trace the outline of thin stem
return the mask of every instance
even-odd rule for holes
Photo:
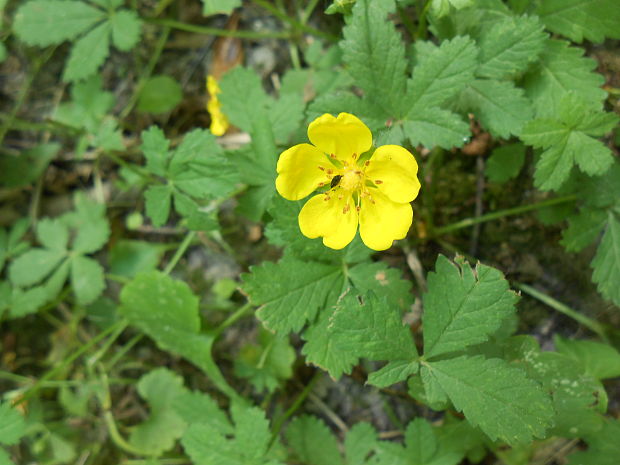
[[[72,363],[98,343],[109,335],[119,330],[120,327],[125,328],[128,324],[126,320],[121,320],[110,326],[100,333],[91,339],[67,358],[48,371],[31,387],[23,395],[16,403],[18,405],[23,403],[30,399],[34,394],[43,387],[43,384],[58,373],[65,369],[65,367]]]
[[[322,376],[322,372],[317,370],[313,377],[286,412],[276,419],[273,423],[274,424],[270,443],[270,448],[278,436],[281,429],[285,421],[293,415],[300,407],[308,396],[312,391],[315,385]]]
[[[107,151],[103,151],[102,154],[110,159],[123,168],[132,171],[143,179],[147,180],[151,183],[157,183],[156,179],[147,171],[143,167],[127,162],[122,158],[115,154]]]
[[[310,0],[310,1],[306,7],[303,11],[301,15],[301,23],[305,25],[308,21],[317,5],[319,2],[319,0]]]
[[[235,30],[221,29],[197,25],[169,19],[149,18],[145,18],[146,22],[174,29],[200,34],[227,37],[233,37],[243,39],[251,39],[256,40],[274,38],[290,38],[290,33],[283,31],[259,32],[240,30]]]
[[[178,262],[184,254],[194,238],[196,234],[196,231],[189,231],[172,258],[165,268],[163,272],[167,275],[172,271]]]
[[[432,2],[431,0],[427,0],[419,16],[418,21],[418,26],[417,30],[415,34],[414,40],[423,39],[426,37],[427,25],[426,18],[427,14]]]
[[[220,335],[221,335],[224,330],[232,325],[244,316],[245,316],[248,311],[252,309],[252,304],[248,303],[239,308],[215,329],[214,329],[212,333],[216,339]]]
[[[137,102],[142,89],[152,74],[159,59],[162,53],[170,32],[170,27],[165,27],[160,36],[154,51],[137,84],[131,97],[124,108],[120,113],[119,118],[123,119],[127,117]]]
[[[598,322],[582,314],[550,296],[540,291],[529,285],[517,282],[513,282],[512,285],[534,298],[561,313],[573,319],[589,329],[600,337],[603,341],[608,342],[608,340],[605,327]]]
[[[107,362],[106,367],[106,371],[110,371],[112,367],[116,365],[120,359],[124,357],[128,351],[144,337],[143,334],[137,334],[126,344]]]
[[[260,6],[284,22],[289,23],[294,29],[314,35],[318,37],[321,37],[331,42],[337,42],[340,38],[303,24],[294,18],[287,15],[276,8],[265,0],[253,0],[254,3]]]
[[[122,450],[133,455],[141,456],[145,456],[147,457],[154,454],[147,451],[136,448],[124,439],[118,430],[113,415],[109,410],[104,413],[104,419],[108,430],[109,436],[113,443]]]
[[[547,207],[560,204],[572,202],[576,200],[576,195],[567,195],[569,196],[558,197],[532,204],[494,212],[478,217],[468,218],[446,226],[435,228],[432,232],[432,236],[438,236],[453,231],[469,227],[479,223],[490,221],[508,216],[517,215],[527,212],[541,209]]]

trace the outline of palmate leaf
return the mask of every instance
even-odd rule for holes
[[[501,327],[502,322],[513,313],[518,296],[510,290],[508,284],[500,271],[479,263],[474,271],[465,261],[458,261],[458,266],[452,263],[441,254],[436,261],[436,271],[428,275],[428,291],[424,296],[424,356],[430,359],[439,355],[463,349],[471,345],[482,343]]]
[[[620,38],[620,31],[618,27],[620,23],[620,10],[615,0],[547,0],[537,3],[536,13],[551,31],[565,36],[576,42],[580,43],[585,39],[600,43],[607,37],[614,38]]]
[[[81,80],[93,74],[105,60],[109,53],[109,37],[112,30],[111,26],[109,22],[105,22],[97,26],[75,42],[72,48],[63,75],[64,82],[73,82]]]
[[[566,41],[548,39],[536,65],[524,77],[523,82],[526,94],[533,102],[537,117],[552,117],[557,114],[559,103],[566,94],[572,92],[596,108],[602,108],[602,102],[606,97],[606,93],[600,88],[605,79],[600,74],[593,72],[597,65],[595,60],[583,56],[584,52],[582,48],[573,47]]]
[[[289,445],[293,450],[300,461],[305,464],[312,465],[342,465],[343,461],[341,457],[336,439],[324,422],[313,416],[307,415],[303,415],[295,418],[287,427],[286,432],[286,438]]]
[[[462,411],[467,419],[472,425],[480,427],[492,440],[500,439],[511,445],[530,442],[534,437],[543,437],[546,429],[552,425],[554,413],[550,399],[537,383],[525,377],[524,372],[517,368],[512,367],[501,359],[486,359],[481,356],[462,356],[454,359],[425,363],[421,368],[425,385],[427,391],[440,389],[451,400],[457,410]]]
[[[407,64],[403,42],[392,22],[386,20],[387,15],[395,10],[395,4],[393,0],[385,0],[380,2],[369,0],[358,0],[353,8],[349,23],[343,30],[344,40],[341,44],[344,62],[350,74],[355,77],[357,85],[363,89],[366,97],[381,106],[387,114],[399,114],[402,107],[402,99],[405,88],[405,71]]]

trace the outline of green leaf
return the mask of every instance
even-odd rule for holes
[[[177,439],[181,437],[186,428],[186,424],[172,407],[176,399],[186,391],[184,387],[182,378],[165,368],[158,368],[143,376],[138,383],[137,388],[141,397],[148,402],[150,409],[150,415],[148,419],[134,428],[130,436],[130,443],[135,447],[157,456],[166,451],[172,449]]]
[[[583,340],[572,340],[563,338],[556,334],[554,337],[554,341],[557,351],[571,358],[580,364],[588,374],[599,380],[610,378],[614,378],[620,376],[620,352],[610,345],[593,341]]]
[[[9,188],[19,187],[23,187],[32,183],[38,179],[45,171],[52,160],[56,157],[60,149],[60,144],[53,142],[39,145],[31,149],[22,151],[18,156],[14,156],[7,154],[0,154],[0,183]]]
[[[240,6],[241,6],[241,0],[202,0],[203,6],[203,15],[208,16],[216,14],[231,14],[232,10]]]
[[[13,25],[13,30],[19,39],[29,45],[36,45],[43,46],[59,44],[64,41],[73,39],[89,29],[105,17],[104,12],[81,1],[67,0],[34,0],[22,4],[15,14]]]
[[[614,419],[609,419],[604,425],[602,429],[595,434],[590,435],[586,439],[588,446],[588,450],[575,453],[568,456],[569,460],[568,465],[616,465],[617,461],[617,457],[620,457],[620,441],[617,440],[620,435],[620,420]]]
[[[337,306],[336,310],[332,317],[332,322],[328,329],[337,342],[338,349],[343,353],[349,353],[372,360],[406,360],[411,362],[418,358],[417,351],[409,330],[402,322],[400,310],[388,305],[385,299],[380,300],[370,292],[363,299],[363,304],[354,296],[350,294],[346,295]]]
[[[461,95],[461,103],[478,118],[484,127],[490,131],[492,135],[504,138],[519,134],[523,125],[531,119],[533,115],[532,107],[528,99],[524,97],[522,89],[516,87],[509,81],[485,80],[479,79],[471,82]]]
[[[380,300],[385,298],[389,306],[408,312],[413,301],[411,290],[411,282],[407,280],[402,279],[400,270],[390,268],[383,262],[377,262],[373,263],[365,262],[354,266],[348,270],[348,276],[358,295],[364,295],[371,290]]]
[[[9,276],[12,284],[19,286],[30,286],[39,282],[49,275],[60,263],[66,256],[66,251],[34,248],[26,252],[13,261],[9,269]]]
[[[292,134],[299,129],[304,115],[305,104],[300,94],[286,94],[281,91],[281,95],[279,99],[272,102],[269,111],[269,117],[273,131],[273,135],[276,142],[281,145],[287,145]]]
[[[207,423],[223,434],[227,435],[232,434],[234,430],[228,418],[212,398],[205,394],[200,392],[191,392],[186,390],[175,396],[172,402],[172,406],[181,418],[189,425],[200,423]]]
[[[393,23],[385,18],[395,10],[394,0],[385,0],[380,2],[369,0],[358,0],[353,8],[350,20],[343,30],[344,41],[340,44],[343,51],[343,59],[348,68],[348,72],[355,77],[356,84],[364,90],[365,95],[369,100],[377,103],[387,114],[400,115],[403,109],[403,95],[405,91],[406,70],[407,62],[402,38],[395,28]]]
[[[289,445],[293,450],[300,462],[309,465],[342,465],[343,461],[341,457],[336,439],[324,422],[313,416],[307,415],[303,415],[295,418],[288,426],[286,430],[286,438]]]
[[[333,301],[343,288],[344,280],[341,267],[313,262],[303,261],[286,256],[277,263],[266,262],[259,266],[250,267],[250,273],[242,274],[243,288],[254,305],[261,305],[257,312],[257,316],[268,329],[277,332],[286,333],[291,331],[298,332],[307,320],[312,321],[328,301]]]
[[[165,136],[164,132],[158,126],[151,126],[146,130],[141,132],[142,143],[140,147],[146,159],[146,166],[148,170],[157,175],[163,177],[166,175],[167,166],[171,155],[169,151],[170,142]]]
[[[525,159],[525,153],[526,149],[524,145],[519,143],[515,143],[498,147],[494,149],[487,161],[485,169],[485,174],[491,182],[503,183],[517,176],[522,169]]]
[[[413,77],[408,81],[406,103],[405,107],[409,109],[407,119],[415,120],[430,108],[439,106],[460,92],[473,80],[477,62],[478,50],[473,41],[467,37],[456,37],[451,40],[444,40],[440,46],[435,48],[421,59],[413,71]]]
[[[162,185],[158,186],[150,186],[144,194],[146,202],[146,213],[152,221],[154,226],[159,227],[167,222],[170,212],[172,189],[167,185]]]
[[[368,377],[367,383],[377,387],[382,388],[390,386],[406,379],[410,376],[417,373],[419,368],[419,363],[406,360],[398,360],[396,361],[391,361],[379,370],[370,374]]]
[[[428,274],[428,291],[424,296],[424,354],[426,358],[432,358],[442,354],[460,350],[472,345],[484,342],[501,327],[503,321],[514,312],[518,296],[510,290],[507,282],[499,270],[478,263],[474,271],[464,260],[458,260],[456,265],[440,254],[436,263],[436,271]]]
[[[93,29],[85,35],[76,41],[71,50],[63,75],[63,81],[68,82],[78,81],[86,78],[94,74],[107,57],[109,52],[109,42],[111,27],[110,23],[106,21]]]
[[[112,38],[113,43],[115,47],[122,51],[129,51],[136,45],[139,39],[141,31],[141,23],[136,13],[133,11],[122,9],[111,14],[110,19]]]
[[[5,44],[2,42],[0,42],[0,63],[4,62],[5,61],[7,56],[7,52]]]
[[[594,72],[597,62],[589,58],[583,57],[584,52],[583,48],[573,47],[566,41],[554,40],[548,40],[537,64],[524,77],[523,81],[527,96],[533,101],[536,113],[538,117],[555,116],[558,112],[558,107],[561,100],[567,93],[572,92],[598,109],[602,108],[602,102],[606,97],[606,92],[600,88],[604,82],[603,76]]]
[[[474,3],[474,0],[432,0],[431,7],[431,12],[435,17],[440,18],[449,14],[452,8],[458,10],[470,6]]]
[[[182,101],[182,89],[179,83],[172,77],[165,75],[159,75],[150,78],[144,85],[139,94],[137,108],[141,111],[157,114],[160,113],[165,113],[175,108]]]
[[[447,110],[431,107],[417,113],[408,115],[407,119],[403,124],[404,133],[409,139],[413,146],[421,144],[427,147],[439,146],[448,149],[454,147],[459,147],[468,141],[470,133],[470,126],[458,115]]]
[[[100,264],[93,259],[78,255],[71,258],[71,284],[78,304],[83,305],[90,304],[99,297],[105,288],[104,271]]]
[[[3,450],[5,449],[0,448],[0,465],[15,465],[7,451]]]
[[[422,371],[447,394],[457,410],[462,411],[467,419],[472,425],[480,427],[492,440],[500,439],[511,445],[530,442],[535,437],[544,437],[545,430],[551,426],[553,421],[553,408],[550,400],[537,383],[525,377],[524,372],[499,359],[485,359],[481,356],[469,357],[463,356],[458,358],[423,364]]]
[[[9,402],[0,403],[0,444],[7,445],[17,444],[19,440],[26,432],[26,425],[23,416],[10,406]]]
[[[536,13],[552,32],[566,36],[575,42],[581,43],[585,39],[599,43],[607,37],[614,38],[620,38],[620,32],[617,27],[620,22],[620,11],[617,4],[614,0],[546,0],[537,4]]]
[[[591,263],[593,270],[592,281],[597,284],[598,291],[606,298],[612,301],[620,307],[620,286],[617,285],[620,281],[620,221],[613,211],[609,211],[604,234],[595,256]]]
[[[234,362],[234,370],[236,375],[242,378],[247,378],[258,392],[268,391],[273,392],[278,385],[292,376],[292,366],[296,357],[295,351],[289,343],[287,338],[278,336],[261,328],[258,338],[259,344],[247,344],[242,346]]]
[[[605,211],[600,209],[582,208],[579,213],[568,218],[568,227],[562,231],[562,240],[560,241],[567,251],[578,252],[596,240],[605,226],[606,225],[607,215]]]
[[[248,407],[232,404],[232,414],[235,425],[235,433],[233,438],[209,423],[200,423],[191,425],[183,435],[182,442],[185,451],[190,457],[195,465],[214,465],[221,464],[256,465],[262,464],[277,465],[281,463],[273,460],[268,462],[266,455],[271,436],[268,422],[262,410],[256,407]]]
[[[122,239],[113,244],[108,255],[109,269],[112,274],[134,278],[138,273],[151,271],[155,269],[159,263],[165,250],[164,244],[156,244],[145,241]]]
[[[43,218],[37,225],[37,237],[40,243],[48,249],[60,251],[66,251],[69,240],[69,232],[66,226],[58,219]]]
[[[269,104],[269,99],[262,87],[260,78],[256,72],[250,69],[241,67],[237,67],[224,74],[219,84],[222,92],[218,96],[222,104],[222,110],[232,124],[247,132],[252,132],[254,122],[261,119],[268,119],[268,115],[267,108]]]
[[[345,438],[344,445],[346,461],[346,465],[362,465],[368,462],[370,453],[376,446],[378,442],[377,433],[369,423],[361,422],[355,424],[347,433]]]
[[[84,254],[92,253],[102,248],[109,239],[110,231],[109,225],[105,215],[106,209],[105,205],[89,198],[79,191],[74,197],[75,211],[67,213],[61,217],[61,220],[70,227],[77,230],[75,236],[72,247],[72,251]]]
[[[476,72],[478,76],[498,79],[510,77],[525,70],[529,63],[535,61],[545,46],[547,34],[543,32],[543,27],[536,17],[520,16],[522,17],[510,17],[497,21],[491,28],[484,30],[480,42],[480,64]]]

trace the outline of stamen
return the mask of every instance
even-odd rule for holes
[[[356,207],[356,211],[358,212],[362,209],[361,208],[358,204]]]
[[[319,187],[323,187],[325,184],[325,182],[320,182],[318,183]]]
[[[331,153],[330,155],[330,159],[331,158],[335,159],[336,158],[335,154]]]
[[[352,157],[354,160],[357,158],[357,154],[355,153],[354,154],[353,152]]]
[[[325,168],[321,166],[318,166],[318,167],[321,171],[325,171]]]
[[[383,183],[383,181],[381,180],[376,180],[374,181],[376,185],[377,183],[378,185]]]
[[[366,160],[368,161],[365,161],[364,166],[367,166],[365,167],[369,166],[370,162],[370,160]]]
[[[346,204],[342,211],[343,214],[345,214],[350,210],[350,206],[347,204]]]
[[[331,199],[330,196],[326,194],[324,198],[324,201],[329,201]]]
[[[342,200],[344,196],[342,194],[337,197],[339,198],[337,199]]]
[[[333,170],[331,169],[327,169],[326,173],[329,175],[332,175],[333,174]]]

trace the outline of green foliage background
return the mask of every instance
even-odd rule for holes
[[[229,0],[126,2],[119,0],[0,0],[0,91],[0,222],[0,465],[26,463],[252,465],[453,465],[465,463],[616,465],[620,459],[620,220],[619,107],[620,8],[615,0],[365,0],[307,1]],[[358,238],[338,252],[300,234],[296,218],[304,203],[282,200],[275,191],[276,159],[285,148],[306,141],[306,127],[317,115],[354,113],[373,131],[374,145],[397,144],[412,150],[420,166],[421,193],[414,203],[414,224],[407,238],[380,254],[366,248]],[[234,128],[221,138],[210,133],[205,108],[204,77],[221,63],[218,50],[244,50],[249,59],[219,75],[221,109]],[[261,75],[256,50],[275,55],[273,69]]]

